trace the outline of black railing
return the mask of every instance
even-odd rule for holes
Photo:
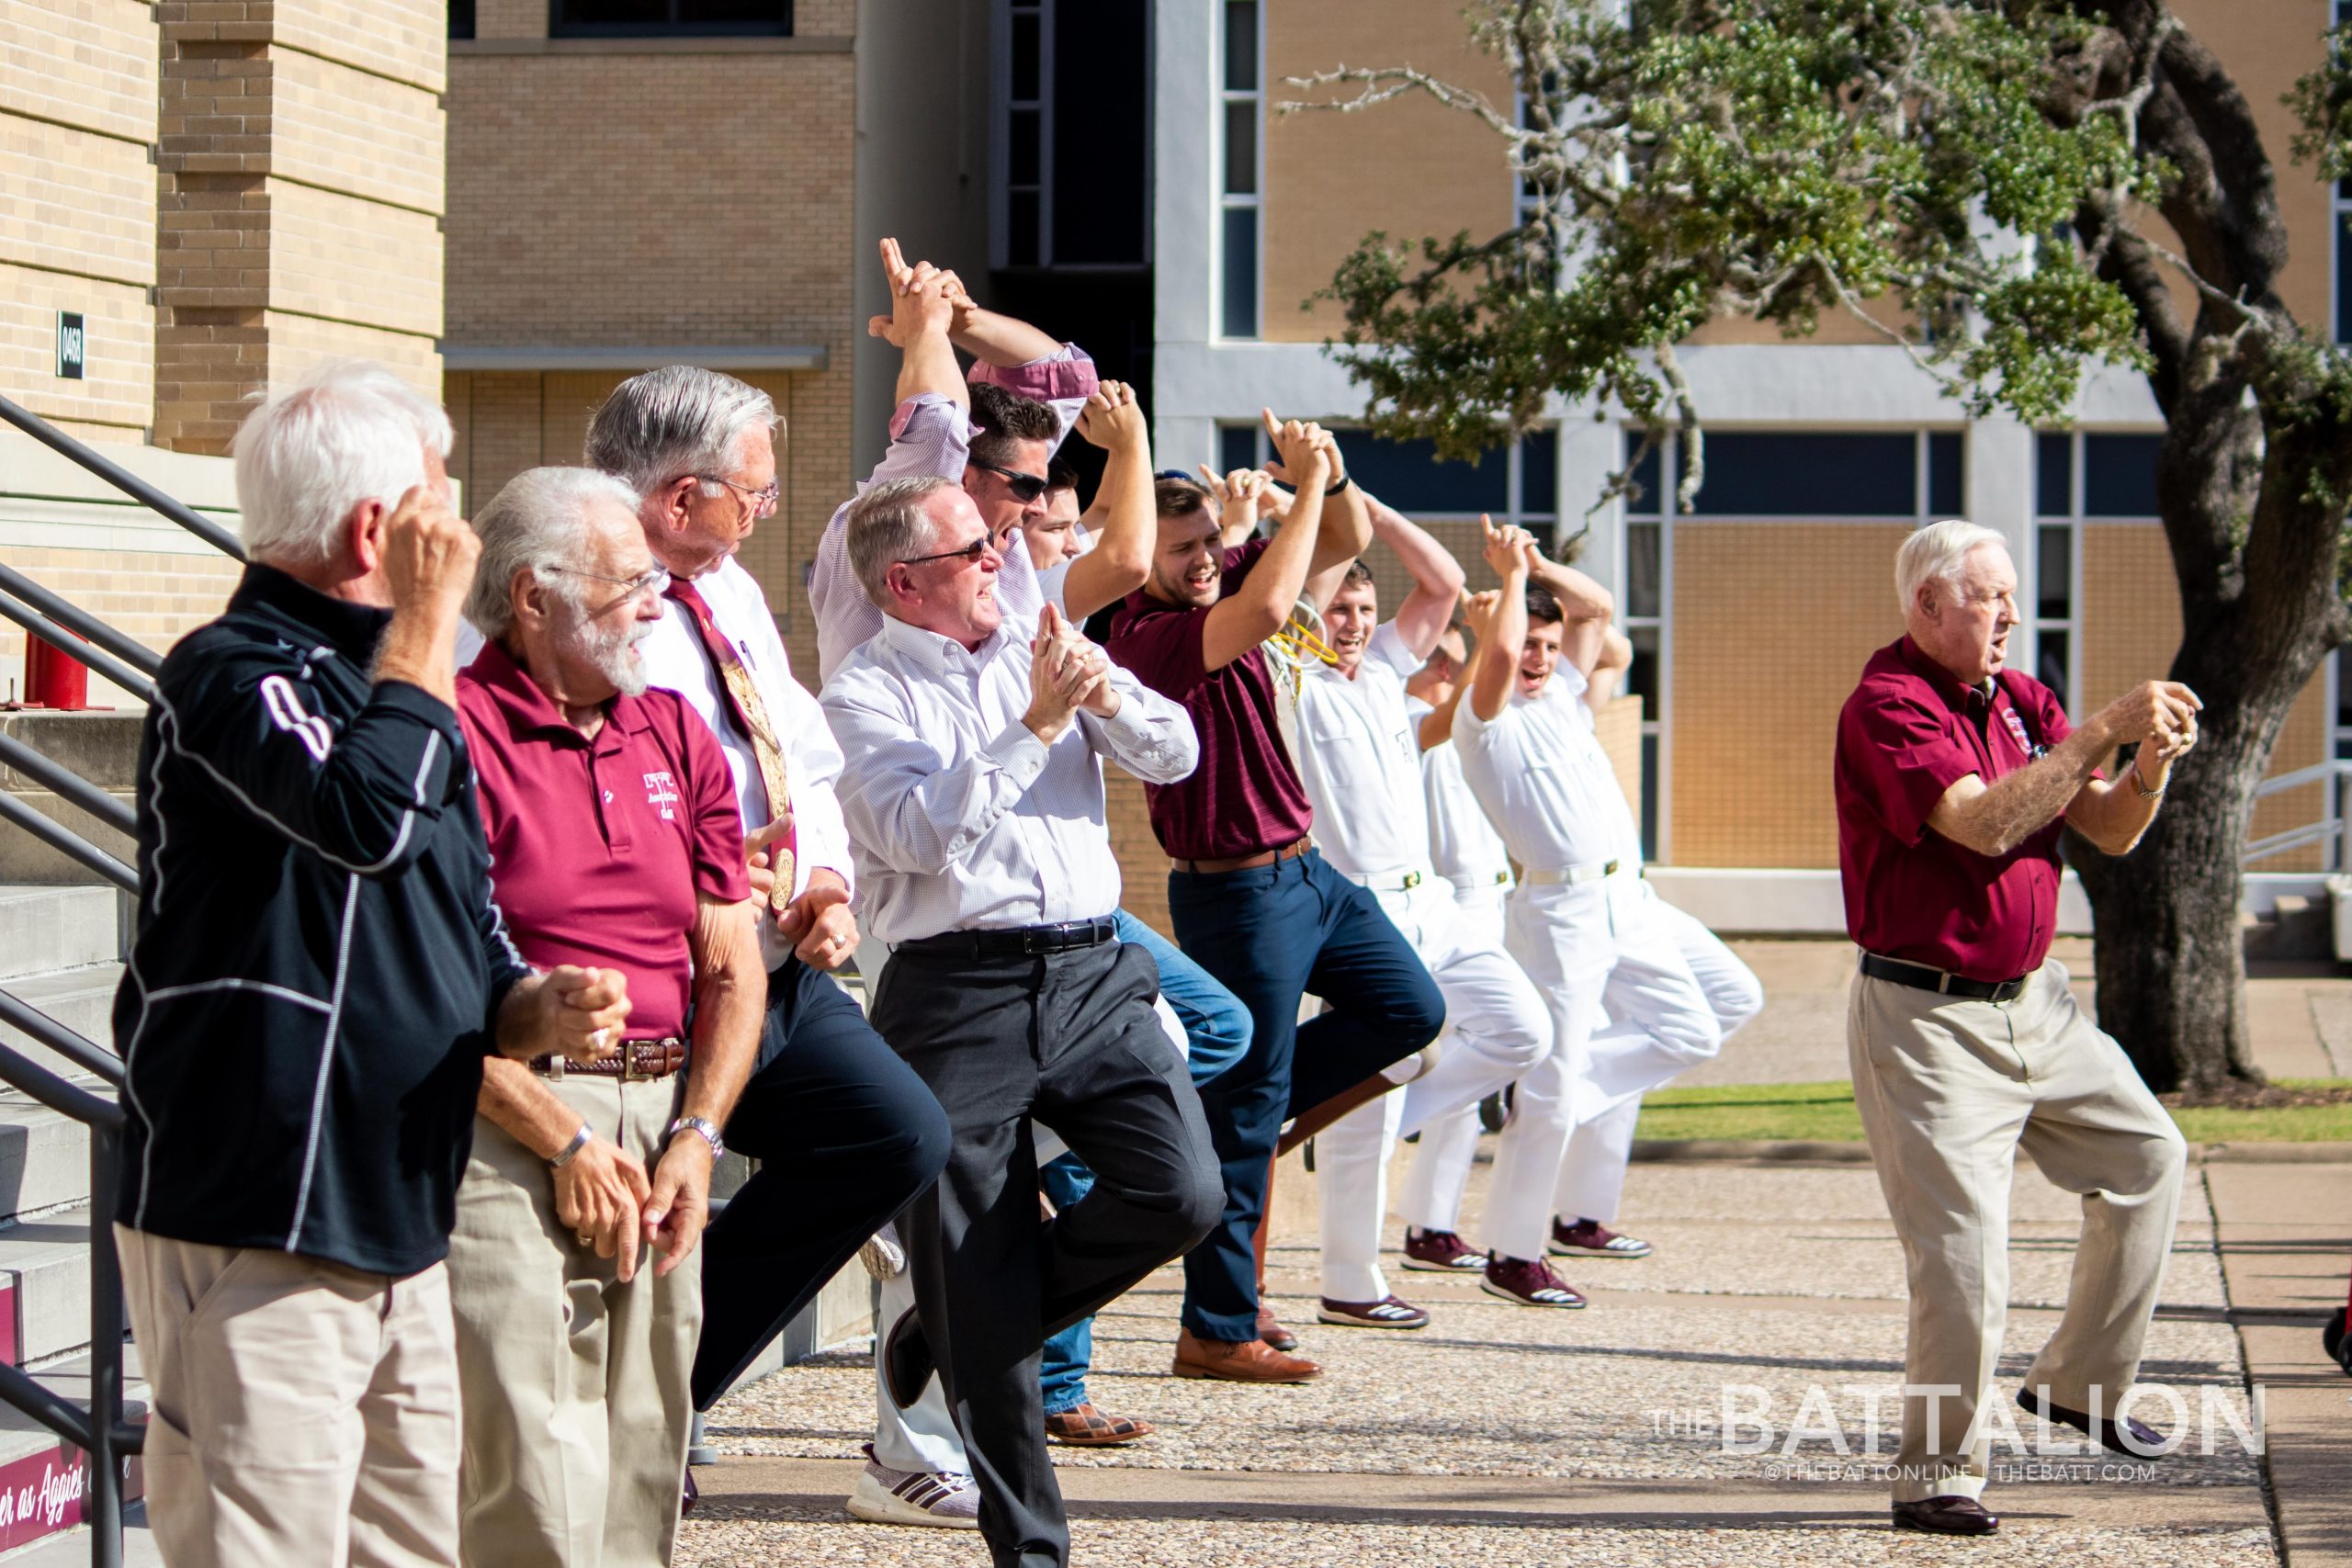
[[[65,1398],[20,1368],[0,1364],[0,1398],[86,1453],[89,1470],[83,1513],[91,1529],[91,1560],[96,1568],[119,1568],[123,1558],[124,1462],[142,1450],[144,1427],[125,1418],[125,1324],[119,1260],[112,1240],[113,1206],[124,1116],[119,1104],[1,1044],[0,1080],[87,1126],[90,1139],[90,1301],[89,1397],[85,1406]],[[0,614],[142,701],[152,701],[160,658],[128,635],[6,566],[0,566]],[[226,529],[3,396],[0,421],[16,427],[223,553],[243,561],[243,547]],[[122,802],[13,736],[0,735],[0,762],[119,834],[134,832],[135,816]],[[119,1057],[0,987],[0,1021],[118,1091],[124,1083]],[[127,893],[139,890],[136,871],[114,855],[9,793],[0,790],[0,816]]]

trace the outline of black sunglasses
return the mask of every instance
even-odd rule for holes
[[[1000,476],[1013,497],[1024,504],[1040,497],[1049,485],[1046,479],[976,459],[968,459],[972,464]]]
[[[978,562],[990,547],[989,536],[985,533],[966,545],[956,549],[900,559],[896,564],[912,565],[948,559],[960,559],[967,563]]]

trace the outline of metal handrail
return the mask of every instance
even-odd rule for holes
[[[24,602],[32,611],[54,620],[80,638],[139,671],[149,681],[160,671],[162,657],[139,642],[5,565],[0,565],[0,589]],[[82,651],[67,642],[57,645],[79,658]]]
[[[2352,869],[2352,817],[2346,813],[2352,801],[2340,788],[2332,794],[2322,817],[2317,820],[2250,840],[2241,853],[2242,866],[2304,845],[2335,842],[2334,869]],[[2352,777],[2352,760],[2333,760],[2290,772],[2263,781],[2254,792],[2257,799],[2314,785],[2341,783]]]
[[[136,895],[139,882],[134,869],[7,792],[0,791],[0,817],[22,829],[125,891]]]
[[[120,1058],[0,987],[0,1020],[25,1033],[118,1089],[123,1087],[126,1070]],[[68,1114],[76,1114],[70,1107],[51,1106]]]
[[[17,428],[219,550],[241,561],[247,558],[240,541],[223,527],[12,400],[0,396],[0,420]]]
[[[127,835],[136,834],[135,811],[119,800],[11,736],[0,732],[0,762],[40,783],[105,824]]]

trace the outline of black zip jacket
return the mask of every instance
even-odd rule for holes
[[[141,895],[136,940],[114,1010],[115,1038],[129,1069],[119,1222],[159,1235],[226,1247],[279,1248],[392,1277],[413,1274],[445,1258],[495,1011],[508,987],[528,973],[492,902],[488,855],[462,736],[453,709],[408,682],[370,683],[369,666],[390,614],[332,600],[270,567],[250,566],[223,616],[186,636],[164,660],[141,739],[137,810]]]

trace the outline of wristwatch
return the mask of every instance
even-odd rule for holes
[[[682,1130],[690,1130],[704,1138],[709,1145],[714,1161],[726,1153],[721,1129],[707,1119],[694,1116],[681,1116],[673,1121],[665,1131],[665,1142]]]

